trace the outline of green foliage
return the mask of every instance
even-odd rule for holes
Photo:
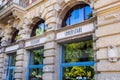
[[[40,30],[38,29],[36,29],[36,36],[39,36],[40,34]]]
[[[39,50],[35,50],[33,51],[34,57],[34,64],[42,64],[43,62],[43,55],[44,49],[37,49]]]
[[[74,67],[69,68],[71,67],[67,68],[65,68],[65,73],[64,74],[65,78],[70,78],[72,80],[76,80],[77,77],[86,77],[90,79],[91,80],[93,79],[94,73],[94,68],[92,67],[88,67],[84,66],[82,67],[78,66],[74,66]]]
[[[88,41],[75,43],[69,44],[67,44],[65,52],[65,61],[68,62],[75,62],[82,61],[79,59],[87,57],[89,59],[87,60],[92,60],[93,58],[93,43],[92,45],[93,41],[91,40]]]
[[[86,16],[88,16],[88,19],[92,17],[93,16],[92,13],[92,12]]]
[[[68,62],[80,62],[87,61],[91,61],[95,60],[93,58],[94,54],[93,56],[93,41],[91,40],[89,40],[87,41],[74,43],[68,44],[65,46],[65,60],[66,64]],[[70,78],[70,80],[76,80],[76,77],[86,77],[91,78],[88,80],[92,80],[94,75],[94,68],[90,66],[89,67],[85,66],[79,67],[81,66],[76,66],[72,67],[68,67],[64,69],[64,77],[66,78]]]

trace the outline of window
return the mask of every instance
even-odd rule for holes
[[[60,60],[61,58],[60,67],[60,80],[95,80],[93,79],[94,75],[94,69],[93,65],[94,65],[93,45],[92,46],[93,42],[92,40],[86,40],[84,41],[76,42],[72,43],[62,44],[61,49],[61,56]]]
[[[16,58],[16,54],[15,53],[13,54],[9,54],[8,57],[9,55],[8,63],[7,74],[6,79],[9,80],[15,80],[14,76],[15,72],[14,74],[15,68]]]
[[[76,6],[75,6],[68,11],[62,23],[62,27],[71,25],[79,23],[84,21],[85,20],[90,19],[88,18],[92,17],[92,10],[89,5],[85,4],[80,4]]]
[[[2,42],[2,40],[1,42],[2,38],[1,36],[0,39],[0,47]]]
[[[37,22],[35,26],[33,28],[32,32],[31,37],[36,36],[38,36],[42,34],[46,31],[46,26],[44,22],[44,20],[40,20],[42,21]]]
[[[32,79],[37,80],[42,80],[42,76],[43,72],[42,70],[43,66],[43,52],[44,52],[43,48],[39,48],[41,49],[34,49],[30,51],[29,63],[28,68],[28,76],[27,80],[34,80]]]
[[[15,29],[15,32],[13,33],[11,43],[12,43],[16,42],[19,38],[18,34],[19,32],[19,30]]]

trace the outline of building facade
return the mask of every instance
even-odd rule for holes
[[[0,3],[0,45],[1,43],[0,50],[0,80],[120,80],[120,22],[120,0],[1,0]]]

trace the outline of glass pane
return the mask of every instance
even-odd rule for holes
[[[45,31],[45,24],[44,23],[40,23],[38,26],[38,28],[36,30],[36,36],[37,36],[44,33]]]
[[[15,66],[16,62],[16,54],[10,54],[9,57],[9,62],[8,60],[9,68],[11,66]]]
[[[62,23],[62,27],[72,25],[83,22],[85,19],[90,19],[88,18],[92,17],[92,10],[89,5],[85,4],[80,4],[78,5],[77,5],[70,9],[67,13]]]
[[[43,64],[43,54],[44,50],[42,49],[35,49],[37,50],[33,50],[31,53],[31,58],[30,56],[31,60],[30,64],[34,65]]]
[[[92,8],[91,10],[90,6],[86,6],[85,9],[86,14],[85,15],[85,19],[90,19],[88,18],[92,17]]]
[[[11,80],[15,80],[14,76],[15,72],[14,74],[14,69],[9,69],[8,67],[8,79]]]
[[[69,26],[70,24],[69,20],[70,22],[70,18],[68,17],[66,21],[66,22],[65,26]]]
[[[29,80],[42,80],[42,76],[43,72],[42,73],[42,68],[31,68],[33,69],[29,69]]]
[[[71,14],[70,19],[70,25],[77,24],[75,23],[83,22],[84,21],[83,8],[77,8],[79,9],[74,9]]]
[[[16,62],[16,54],[12,55],[12,66],[15,66]]]
[[[89,40],[87,41],[78,42],[76,43],[64,44],[63,48],[62,46],[63,52],[63,61],[64,63],[73,62],[80,62],[89,61],[93,61],[94,60],[93,56],[94,58],[93,51],[93,43],[92,45],[93,41],[91,40]]]
[[[63,80],[95,80],[93,79],[94,75],[94,67],[92,66],[72,66],[74,67],[69,67],[63,68]]]

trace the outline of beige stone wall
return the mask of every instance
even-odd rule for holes
[[[119,0],[115,0],[111,1],[112,0],[108,0],[102,1],[104,0],[98,0],[95,5],[95,7],[97,18],[97,28],[95,32],[96,38],[97,36],[96,45],[96,58],[98,62],[96,64],[96,72],[98,72],[98,74],[96,74],[96,80],[119,80],[120,78],[119,73],[120,75],[120,70],[119,65],[120,67],[119,61],[119,58],[118,60],[117,62],[111,62],[107,59],[109,59],[108,54],[108,46],[113,45],[115,45],[117,47],[118,53],[118,55],[120,52],[119,48],[120,44],[120,34],[119,36],[120,32],[119,28],[120,20],[120,5],[119,7],[120,2]],[[120,55],[117,57],[120,58]]]
[[[97,18],[97,20],[94,20],[95,24],[95,33],[93,33],[95,42],[94,41],[95,53],[95,62],[96,60],[95,69],[96,73],[95,78],[97,80],[120,80],[120,61],[119,61],[112,63],[109,61],[108,60],[108,49],[107,49],[109,45],[113,45],[117,46],[118,52],[119,54],[120,52],[120,26],[119,28],[120,22],[120,0],[90,0],[90,2],[87,1],[89,0],[40,0],[40,1],[33,4],[25,8],[25,13],[17,15],[16,16],[14,20],[7,21],[7,23],[5,24],[0,23],[0,28],[3,28],[1,37],[3,37],[2,40],[2,46],[5,46],[9,44],[6,42],[10,40],[12,36],[13,28],[15,28],[19,30],[20,39],[17,41],[29,39],[32,29],[29,27],[31,27],[40,19],[44,19],[47,26],[47,32],[45,33],[46,41],[44,45],[45,52],[44,53],[44,57],[45,57],[43,62],[45,65],[43,69],[44,73],[43,76],[43,80],[60,80],[58,79],[59,77],[59,58],[58,60],[59,54],[59,46],[56,41],[55,43],[56,34],[56,30],[61,28],[62,19],[64,18],[65,14],[69,9],[75,5],[79,4],[82,1],[89,4],[93,9],[93,16]],[[17,50],[17,60],[16,64],[17,68],[15,76],[16,80],[25,80],[26,76],[26,69],[28,61],[29,60],[25,57],[28,57],[26,49],[22,48]],[[0,79],[6,75],[2,76],[3,72],[2,71],[4,64],[2,59],[4,59],[4,58],[3,54],[0,54]],[[49,70],[46,70],[46,68],[49,68]],[[119,57],[120,59],[120,54]]]

